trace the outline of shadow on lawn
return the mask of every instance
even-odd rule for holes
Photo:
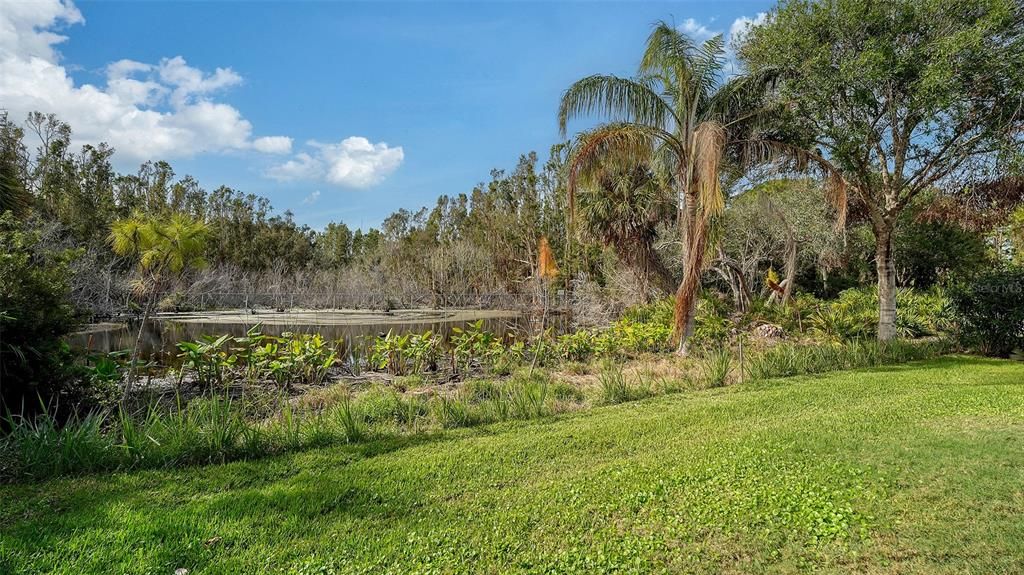
[[[38,484],[0,486],[0,499],[5,501],[0,512],[0,551],[30,554],[68,544],[68,538],[82,533],[124,530],[128,524],[149,541],[137,541],[154,550],[167,541],[205,536],[200,542],[211,536],[194,524],[198,517],[211,524],[227,522],[259,523],[275,516],[314,518],[340,514],[359,519],[400,515],[418,507],[422,498],[415,485],[404,481],[400,498],[388,502],[372,487],[378,478],[366,476],[366,470],[354,471],[349,466],[404,449],[490,435],[486,429],[469,429],[457,433],[445,432],[400,436],[387,436],[355,444],[300,451],[217,465],[205,465],[163,470],[143,470],[130,472],[93,474],[79,478],[60,478]],[[146,517],[178,517],[180,524],[139,522]],[[181,510],[180,516],[166,513],[169,507]]]

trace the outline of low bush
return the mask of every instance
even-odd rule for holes
[[[958,334],[963,344],[990,356],[1007,357],[1017,350],[1024,349],[1024,267],[1009,267],[982,273],[970,281],[956,286],[950,292],[951,305],[959,328]]]

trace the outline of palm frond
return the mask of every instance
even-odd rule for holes
[[[681,149],[682,144],[671,134],[663,130],[633,123],[615,123],[605,125],[579,135],[570,152],[568,162],[568,185],[567,185],[570,219],[575,211],[575,193],[581,177],[586,178],[603,169],[641,164],[645,164],[652,156],[659,145]]]
[[[694,137],[695,158],[694,173],[702,212],[708,218],[716,217],[722,214],[725,208],[725,199],[722,191],[720,177],[720,167],[722,163],[726,142],[726,131],[722,125],[716,122],[711,121],[701,123],[696,129]]]
[[[614,122],[626,122],[649,125],[670,130],[678,121],[674,113],[654,88],[654,82],[650,80],[636,80],[607,75],[592,75],[577,81],[563,94],[559,109],[559,125],[561,133],[564,137],[569,120],[599,114]]]

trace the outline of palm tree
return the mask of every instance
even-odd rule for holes
[[[187,269],[201,267],[205,263],[203,257],[205,242],[209,229],[205,223],[181,214],[176,214],[166,219],[158,219],[139,215],[116,221],[112,225],[108,239],[115,253],[124,257],[134,257],[137,261],[138,278],[133,287],[133,291],[145,300],[142,319],[126,377],[126,396],[133,381],[134,371],[142,336],[146,324],[156,305],[158,298],[170,279],[181,276]]]
[[[723,80],[725,60],[724,40],[720,34],[698,46],[671,25],[661,21],[652,29],[636,78],[625,78],[609,75],[593,75],[575,82],[562,96],[558,121],[564,137],[569,120],[600,114],[609,121],[580,135],[569,163],[569,201],[572,206],[580,177],[595,171],[600,164],[628,162],[649,163],[660,172],[677,199],[682,238],[683,278],[675,292],[674,333],[680,354],[687,355],[687,338],[692,332],[697,296],[715,221],[722,215],[726,203],[720,174],[726,167],[738,169],[747,162],[772,160],[782,152],[804,164],[821,159],[760,130],[766,108],[764,103],[773,79],[770,71]]]
[[[619,259],[633,270],[641,284],[644,298],[648,297],[651,285],[664,293],[670,293],[675,289],[673,277],[655,251],[654,244],[657,237],[657,224],[672,217],[672,201],[666,192],[668,187],[647,164],[626,164],[620,166],[610,162],[592,166],[594,170],[581,174],[578,198],[578,207],[580,230],[586,238],[613,249]]]

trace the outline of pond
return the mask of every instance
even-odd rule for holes
[[[228,311],[156,314],[147,324],[142,336],[140,351],[141,357],[169,364],[178,353],[176,345],[179,341],[194,340],[203,335],[243,335],[253,326],[259,324],[261,332],[270,335],[280,335],[285,332],[319,334],[331,341],[339,341],[346,345],[363,337],[383,335],[390,331],[397,333],[422,333],[428,331],[447,336],[454,327],[465,327],[468,323],[483,320],[485,329],[494,333],[523,335],[536,328],[528,317],[517,311],[487,310],[396,310],[388,312],[365,310],[308,310],[283,312],[234,310]],[[137,319],[129,322],[94,324],[70,337],[69,343],[74,347],[95,352],[108,352],[131,349],[138,334],[139,324]],[[554,325],[557,330],[566,321],[564,317],[549,318],[548,325]]]

